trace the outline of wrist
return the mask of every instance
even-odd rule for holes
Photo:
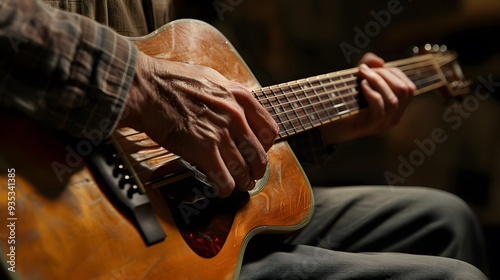
[[[153,64],[150,57],[141,52],[138,52],[137,63],[135,69],[134,75],[125,104],[124,112],[119,122],[118,127],[126,127],[137,128],[142,126],[143,115],[141,114],[150,103],[149,101],[151,92],[151,87],[149,74],[153,66]]]

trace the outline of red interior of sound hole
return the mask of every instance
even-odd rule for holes
[[[224,199],[216,198],[207,198],[195,203],[183,203],[171,198],[165,198],[168,202],[170,210],[179,231],[190,248],[200,256],[206,258],[210,258],[216,256],[222,248],[230,232],[235,217],[238,210],[248,198],[248,193],[236,195]]]

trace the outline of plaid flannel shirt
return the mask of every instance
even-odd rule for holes
[[[114,128],[122,113],[124,105],[134,73],[137,51],[132,43],[109,28],[80,15],[60,11],[49,7],[37,0],[0,0],[0,47],[4,51],[0,63],[0,105],[13,107],[36,119],[77,136],[82,136],[82,131],[97,129],[108,135]]]

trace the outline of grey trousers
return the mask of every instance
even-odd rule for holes
[[[240,276],[240,279],[469,279],[475,280],[484,279],[488,269],[483,238],[479,225],[466,204],[458,198],[450,194],[433,189],[401,187],[335,187],[333,188],[314,188],[315,210],[311,222],[301,231],[285,240],[277,236],[259,236],[253,239],[248,246]]]

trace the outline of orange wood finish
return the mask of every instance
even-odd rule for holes
[[[15,168],[15,245],[15,273],[8,273],[11,278],[26,279],[227,279],[237,278],[243,251],[251,236],[263,232],[286,232],[304,226],[310,218],[313,203],[309,184],[286,142],[280,142],[274,145],[269,152],[270,164],[269,181],[261,191],[252,195],[248,203],[237,213],[229,236],[224,246],[217,256],[207,259],[199,257],[186,244],[177,230],[164,200],[158,189],[146,188],[159,221],[167,236],[165,241],[147,247],[137,230],[127,217],[123,216],[103,191],[107,186],[99,186],[94,177],[83,161],[77,165],[77,158],[71,157],[66,145],[52,130],[27,119],[0,114],[0,131],[4,132],[0,140],[0,242],[3,259],[10,253],[9,236],[7,202],[7,169]],[[258,88],[258,83],[229,43],[213,28],[197,21],[185,20],[171,23],[153,35],[133,41],[146,54],[162,58],[210,66],[229,78],[238,81],[251,89]],[[56,162],[67,166],[72,171],[63,175],[65,180],[59,181],[52,166]],[[4,259],[1,264],[6,268],[11,266]]]

